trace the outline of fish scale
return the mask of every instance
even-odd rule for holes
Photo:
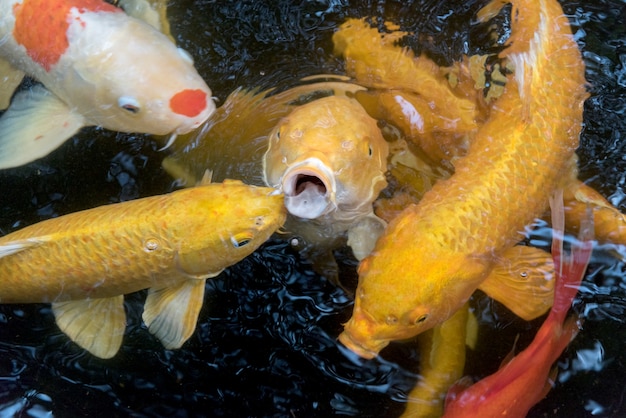
[[[215,259],[207,259],[202,267],[207,274],[220,271],[228,257],[221,248],[232,248],[231,235],[242,229],[253,228],[251,216],[257,213],[280,217],[280,196],[271,197],[262,195],[269,193],[269,189],[259,189],[258,195],[244,193],[249,187],[241,184],[240,190],[228,186],[219,194],[216,187],[203,187],[86,210],[35,224],[0,238],[0,247],[9,243],[34,244],[29,248],[0,258],[0,303],[55,302],[90,297],[97,298],[108,297],[156,286],[166,286],[174,282],[190,278],[180,267],[178,257],[204,246],[214,248]],[[267,206],[239,213],[238,220],[229,221],[228,202],[238,197],[229,197],[227,193],[247,196],[250,205],[255,205],[251,198],[258,198],[260,202],[268,200]],[[271,225],[262,223],[254,227],[262,229]]]
[[[135,208],[139,212],[120,214],[116,204],[67,215],[54,222],[42,222],[16,232],[0,241],[1,246],[8,238],[12,241],[37,237],[43,240],[41,245],[11,256],[13,262],[0,262],[0,278],[29,277],[29,281],[13,281],[10,286],[4,286],[0,295],[0,301],[7,303],[23,300],[26,293],[34,300],[46,302],[74,299],[84,295],[84,289],[91,289],[88,293],[93,297],[107,297],[115,295],[118,286],[134,291],[151,286],[151,276],[175,273],[173,248],[168,244],[170,240],[165,229],[153,223],[144,226],[142,220],[155,216],[155,209],[161,210],[167,199],[160,198],[138,201]],[[158,239],[161,246],[160,250],[149,252],[144,251],[144,240],[149,237]],[[107,274],[106,280],[115,281],[116,287],[97,287]],[[73,266],[71,271],[67,271],[68,264]],[[64,231],[73,231],[67,236]]]
[[[572,37],[568,22],[557,1],[513,1],[511,37],[502,55],[515,65],[514,76],[509,76],[503,95],[491,107],[489,117],[473,139],[466,156],[454,161],[455,173],[449,179],[438,182],[417,205],[411,205],[391,222],[370,256],[359,265],[359,282],[353,315],[339,339],[362,357],[373,357],[392,340],[409,338],[445,321],[466,301],[487,276],[502,253],[518,241],[525,226],[548,210],[548,197],[559,187],[568,187],[575,179],[575,152],[582,122],[582,104],[586,97],[584,71],[581,55]],[[483,16],[494,8],[499,9],[505,2],[496,1],[482,10]]]

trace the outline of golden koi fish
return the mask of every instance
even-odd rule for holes
[[[488,119],[478,130],[465,157],[454,161],[454,174],[448,179],[437,182],[418,204],[409,206],[391,222],[370,256],[361,261],[353,315],[339,339],[360,356],[372,358],[391,341],[412,337],[446,320],[463,305],[474,291],[488,276],[499,258],[520,239],[525,226],[548,210],[548,198],[555,189],[567,186],[576,180],[574,151],[578,144],[582,118],[582,105],[586,97],[583,62],[566,17],[557,1],[545,0],[529,2],[513,0],[512,33],[503,55],[514,65],[515,73],[508,78],[504,93],[490,106]],[[481,17],[490,11],[485,9]]]
[[[372,203],[386,184],[385,175],[387,162],[388,146],[375,122],[355,100],[346,96],[365,88],[345,81],[320,82],[296,87],[277,94],[235,91],[201,129],[176,141],[174,154],[164,160],[163,167],[174,177],[189,185],[195,184],[206,166],[212,170],[217,181],[225,177],[241,179],[246,183],[276,187],[284,193],[286,206],[291,215],[285,229],[303,239],[309,249],[326,248],[346,234],[355,255],[359,259],[368,254],[386,224],[373,213]]]
[[[263,160],[264,183],[281,191],[285,196],[285,204],[288,212],[296,217],[316,224],[319,235],[337,236],[348,230],[348,243],[357,259],[362,259],[369,253],[386,224],[373,213],[373,203],[387,183],[385,177],[387,169],[388,146],[376,123],[355,100],[340,96],[329,96],[300,106],[279,122],[269,135],[269,144]]]
[[[125,327],[123,295],[148,288],[143,319],[150,331],[169,349],[180,347],[193,333],[204,296],[204,281],[247,256],[268,239],[285,220],[283,197],[270,188],[249,186],[237,181],[225,181],[182,190],[168,194],[94,208],[37,223],[0,238],[0,303],[51,303],[59,327],[76,343],[102,359],[112,357],[120,347]]]
[[[355,79],[357,83],[375,90],[358,92],[356,97],[376,119],[384,119],[404,128],[404,133],[423,148],[431,156],[441,158],[450,157],[441,151],[462,147],[466,134],[475,132],[485,116],[477,98],[477,89],[453,89],[445,74],[448,70],[440,68],[430,59],[424,56],[415,56],[410,50],[396,47],[395,43],[409,33],[397,30],[397,26],[390,23],[385,24],[392,32],[380,34],[376,28],[372,28],[364,19],[349,19],[333,34],[334,54],[344,57],[347,74]],[[452,143],[445,147],[441,145],[441,140]]]

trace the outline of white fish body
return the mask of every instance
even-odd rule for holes
[[[97,125],[114,131],[147,133],[158,135],[188,133],[206,120],[215,109],[209,88],[197,72],[190,55],[175,46],[168,37],[147,23],[129,16],[117,8],[98,0],[0,0],[0,82],[0,105],[8,103],[7,97],[26,74],[44,84],[16,94],[7,110],[0,118],[0,168],[14,167],[44,156],[56,148],[83,126]]]

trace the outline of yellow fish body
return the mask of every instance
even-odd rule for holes
[[[515,66],[514,76],[509,77],[503,95],[491,106],[489,119],[479,129],[465,157],[455,161],[455,172],[450,178],[436,183],[417,205],[411,205],[391,222],[370,256],[361,262],[354,311],[339,339],[360,356],[371,358],[391,341],[409,338],[443,322],[459,309],[488,275],[501,254],[518,241],[525,226],[548,209],[548,196],[558,187],[564,187],[575,180],[575,151],[582,122],[582,105],[586,97],[583,61],[563,12],[557,1],[542,0],[538,1],[513,1],[512,32],[505,55]]]
[[[372,203],[386,184],[388,146],[376,124],[358,102],[347,97],[365,89],[340,77],[329,76],[342,81],[314,82],[321,77],[312,77],[309,82],[275,94],[270,91],[248,93],[238,90],[233,92],[202,128],[177,140],[173,145],[176,151],[163,161],[163,166],[171,175],[187,185],[194,185],[207,167],[211,169],[214,179],[219,181],[226,177],[239,179],[251,184],[272,186],[285,192],[286,205],[290,213],[285,229],[305,242],[304,247],[319,265],[328,263],[328,270],[332,274],[334,260],[329,260],[326,251],[346,235],[356,257],[360,259],[367,255],[386,224],[373,214]]]
[[[275,127],[270,134],[268,147],[263,160],[264,183],[281,191],[285,196],[285,204],[288,212],[299,218],[316,222],[319,236],[329,235],[333,237],[348,230],[349,242],[356,257],[361,259],[371,252],[374,242],[387,224],[373,214],[373,203],[387,183],[385,177],[387,169],[388,146],[374,119],[369,116],[357,101],[343,96],[332,96],[315,100],[296,108]]]
[[[166,348],[179,348],[193,332],[203,298],[205,280],[247,256],[268,239],[286,218],[281,196],[272,193],[274,189],[248,186],[238,181],[226,181],[178,191],[169,194],[99,207],[40,222],[0,238],[0,303],[28,303],[51,302],[59,327],[76,342],[97,356],[105,358],[113,356],[119,348],[125,327],[123,294],[149,288],[143,318],[152,333],[158,337]]]

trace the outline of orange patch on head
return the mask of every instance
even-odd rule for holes
[[[25,0],[20,4],[14,4],[13,13],[16,19],[13,35],[17,42],[25,47],[29,56],[46,70],[50,71],[51,67],[55,65],[68,48],[67,30],[70,24],[70,12],[74,7],[82,13],[88,11],[121,12],[121,10],[101,0]]]
[[[197,89],[194,90],[186,89],[174,95],[170,100],[170,107],[173,112],[190,117],[198,116],[207,106],[207,94],[203,90]]]

